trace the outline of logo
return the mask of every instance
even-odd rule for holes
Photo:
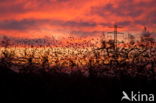
[[[150,101],[153,102],[154,100],[154,94],[148,94],[142,93],[139,91],[136,93],[133,91],[132,90],[130,95],[128,95],[124,90],[122,93],[123,95],[121,99],[121,101],[127,100],[128,101],[134,101],[145,102],[143,101],[147,102],[145,101],[150,102]]]

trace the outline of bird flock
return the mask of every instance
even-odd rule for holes
[[[154,43],[144,43],[138,42],[140,43],[129,44],[123,43],[118,45],[116,49],[115,50],[112,44],[113,43],[108,43],[103,41],[102,40],[100,48],[92,44],[91,46],[87,46],[82,44],[72,44],[64,46],[50,46],[34,47],[36,46],[28,47],[18,47],[16,46],[0,47],[0,66],[4,68],[4,67],[14,71],[18,73],[37,73],[44,72],[63,73],[71,75],[71,74],[76,73],[88,77],[97,77],[120,78],[118,79],[125,77],[137,78],[156,79],[156,44]]]

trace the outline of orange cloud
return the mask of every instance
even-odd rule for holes
[[[136,31],[141,31],[142,27],[146,25],[150,28],[151,32],[155,30],[156,22],[155,18],[156,18],[156,0],[13,0],[15,1],[9,0],[0,0],[0,35],[6,35],[24,37],[43,37],[46,35],[65,35],[70,32],[77,31],[81,33],[84,32],[107,31],[111,31],[110,27],[112,27],[115,23],[123,27],[121,30],[131,31],[135,30]]]

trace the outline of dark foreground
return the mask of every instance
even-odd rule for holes
[[[118,80],[114,78],[92,78],[88,77],[88,78],[75,74],[70,76],[65,74],[48,73],[44,72],[39,74],[18,74],[8,69],[0,68],[0,94],[2,95],[0,98],[1,100],[5,98],[7,98],[4,100],[12,100],[10,101],[22,100],[21,103],[22,103],[22,101],[32,100],[32,99],[36,101],[40,100],[44,100],[46,102],[48,100],[52,101],[48,103],[51,103],[55,101],[60,102],[73,102],[73,103],[77,102],[82,103],[80,102],[85,102],[108,103],[120,103],[122,95],[122,91],[127,91],[125,92],[130,93],[132,91],[137,92],[139,91],[145,93],[151,93],[155,94],[155,89],[156,85],[155,80],[137,79],[138,78],[133,79],[129,78],[122,78]],[[126,100],[125,103],[127,103],[127,101]],[[122,103],[124,103],[124,102],[123,100]]]

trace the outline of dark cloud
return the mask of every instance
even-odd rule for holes
[[[7,30],[24,30],[31,29],[29,28],[35,29],[45,24],[48,24],[50,26],[56,26],[71,27],[92,27],[96,26],[96,23],[88,22],[83,22],[69,21],[53,20],[45,20],[47,19],[42,20],[28,19],[24,19],[19,21],[14,20],[10,20],[0,21],[0,29]]]
[[[78,22],[72,21],[68,21],[63,24],[65,26],[70,26],[83,27],[92,27],[96,26],[96,23],[88,22]]]
[[[13,0],[0,0],[0,3],[4,3],[11,2]]]
[[[152,24],[156,24],[156,19],[151,19],[150,22]]]
[[[147,19],[148,23],[152,24],[156,24],[156,8],[155,10],[151,12],[146,16],[146,21]]]
[[[100,7],[99,6],[97,7],[92,7],[91,12],[99,14],[101,16],[106,16],[104,15],[106,11],[107,12],[111,12],[109,13],[114,14],[118,16],[130,16],[134,17],[139,16],[144,13],[145,13],[143,9],[141,8],[146,8],[147,10],[151,8],[151,7],[155,7],[156,5],[156,4],[155,0],[153,0],[150,2],[140,2],[136,3],[135,0],[129,0],[129,3],[128,0],[119,0],[119,2],[115,4],[110,3]]]
[[[129,18],[133,19],[135,24],[144,25],[148,23],[153,24],[155,24],[156,13],[155,13],[156,11],[154,9],[156,7],[156,1],[154,0],[149,0],[148,2],[143,1],[137,2],[134,0],[118,0],[117,3],[111,3],[105,4],[102,6],[100,6],[92,7],[90,12],[92,16],[93,15],[97,15],[103,18],[108,18],[113,16],[113,18],[118,17],[126,18],[131,17]],[[125,26],[127,26],[133,23],[131,22],[127,20],[127,21],[118,22],[117,24]],[[142,16],[140,17],[143,17],[139,20],[137,20],[138,17]],[[106,25],[107,26],[105,23],[104,26]],[[152,9],[150,8],[154,8]]]
[[[0,3],[3,5],[0,5],[0,13],[4,14],[11,13],[11,14],[13,13],[15,14],[28,12],[41,10],[42,9],[46,7],[48,7],[53,4],[54,4],[54,1],[52,0],[23,0],[21,3],[21,0],[0,0]]]
[[[106,23],[101,23],[97,24],[100,25],[104,27],[109,27],[115,24],[108,23],[104,22]]]
[[[124,26],[128,26],[132,23],[129,21],[123,21],[121,22],[117,22],[118,25]]]
[[[156,1],[154,0],[148,0],[148,2],[146,2],[142,1],[137,3],[137,6],[140,7],[146,7],[147,10],[151,8],[151,7],[155,7],[156,5]]]
[[[0,29],[7,30],[23,30],[28,29],[34,26],[38,26],[36,25],[37,23],[37,21],[31,20],[25,20],[27,19],[19,21],[14,20],[10,20],[0,21]]]
[[[9,0],[1,0],[3,1],[0,0],[0,12],[2,17],[4,15],[2,14],[12,13],[10,14],[14,13],[15,14],[20,13],[24,13],[31,10],[33,9],[27,8],[25,8],[25,6],[26,2],[16,2],[19,0],[13,0],[15,1]],[[6,6],[7,5],[9,6]]]
[[[70,0],[57,0],[57,2],[68,2],[72,0]]]
[[[147,22],[142,20],[135,20],[134,23],[136,24],[143,25],[147,24]]]
[[[103,6],[99,7],[94,7],[91,9],[91,13],[94,13],[98,15],[103,17],[107,16],[111,16],[111,14],[114,15],[123,17],[121,16],[128,16],[135,17],[140,16],[143,12],[143,10],[137,8],[137,5],[133,4],[134,3],[130,3],[122,4],[124,3],[118,4],[118,5],[117,7],[113,6],[115,5],[113,4],[109,3],[111,4],[107,4]]]

